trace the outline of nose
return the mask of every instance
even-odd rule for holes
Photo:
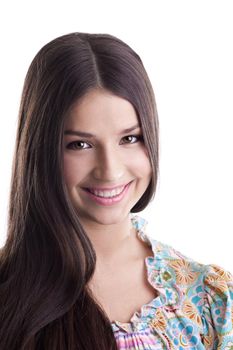
[[[93,175],[95,179],[100,181],[103,182],[116,183],[123,178],[125,171],[125,166],[122,158],[122,154],[120,154],[117,150],[112,147],[105,147],[105,149],[100,150],[96,158],[95,169],[94,167]]]

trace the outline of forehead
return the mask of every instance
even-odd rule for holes
[[[94,130],[104,126],[115,129],[116,128],[125,128],[129,127],[138,122],[138,118],[135,110],[133,106],[130,102],[123,98],[115,95],[105,90],[98,89],[92,90],[85,95],[73,105],[67,118],[65,123],[65,127],[70,129],[74,127],[83,128],[90,128],[90,127]]]

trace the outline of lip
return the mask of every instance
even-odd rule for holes
[[[123,190],[120,194],[116,196],[111,198],[99,197],[92,193],[87,190],[89,189],[84,189],[85,192],[88,197],[95,202],[103,206],[111,206],[118,203],[123,200],[127,193],[132,181],[131,182],[125,185]],[[121,186],[116,186],[118,187],[114,187],[114,188],[123,187]]]
[[[88,190],[104,191],[110,191],[114,190],[118,188],[124,187],[131,183],[132,181],[131,182],[124,184],[119,185],[112,187],[86,187],[83,189]]]

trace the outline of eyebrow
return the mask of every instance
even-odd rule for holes
[[[67,130],[63,133],[66,135],[74,135],[78,136],[83,137],[95,138],[96,136],[97,135],[93,135],[93,134],[81,131]],[[130,132],[136,129],[139,129],[140,127],[140,125],[138,124],[135,125],[129,128],[123,130],[118,134],[121,135],[122,135]]]

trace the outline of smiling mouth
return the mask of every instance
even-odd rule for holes
[[[130,186],[133,181],[132,181],[124,185],[111,189],[113,190],[105,189],[84,188],[83,189],[91,200],[92,200],[99,205],[104,206],[113,206],[118,203],[122,201],[125,197],[128,191]]]
[[[125,185],[120,187],[119,187],[112,190],[100,190],[85,188],[85,190],[93,194],[98,197],[103,198],[113,198],[119,196],[124,190],[127,185]]]

